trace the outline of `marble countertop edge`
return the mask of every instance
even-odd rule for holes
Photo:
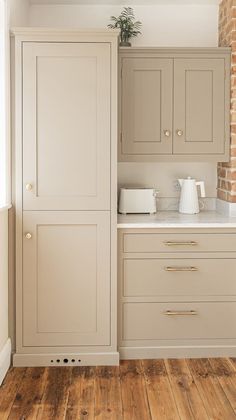
[[[229,217],[219,213],[215,211],[203,211],[198,214],[190,215],[185,214],[181,214],[176,211],[160,211],[153,215],[145,214],[130,214],[126,215],[118,214],[117,227],[118,229],[133,228],[147,228],[145,229],[154,228],[204,228],[236,228],[236,217]]]

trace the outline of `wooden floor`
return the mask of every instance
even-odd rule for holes
[[[44,420],[53,419],[59,420],[92,419],[112,419],[139,420],[158,419],[162,420],[193,419],[203,420],[207,419],[224,420],[236,419],[236,359],[193,359],[189,360],[164,360],[122,361],[120,367],[72,367],[28,368],[11,368],[0,390],[0,420],[11,419],[23,420],[30,419]]]

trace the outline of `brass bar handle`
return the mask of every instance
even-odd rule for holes
[[[198,315],[197,311],[193,310],[179,311],[166,310],[168,311],[164,311],[163,314],[169,316],[193,316]]]
[[[167,241],[163,243],[167,246],[194,246],[198,244],[196,241],[184,241],[186,242],[178,241]]]
[[[164,268],[165,271],[172,272],[193,272],[198,271],[198,268],[196,267],[191,266],[187,267],[180,267],[168,266]]]

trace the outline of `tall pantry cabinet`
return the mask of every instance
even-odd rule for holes
[[[16,221],[17,230],[16,237],[17,340],[14,366],[118,364],[116,337],[116,208],[117,80],[117,33],[113,31],[76,31],[21,28],[14,30],[15,68],[15,87]]]

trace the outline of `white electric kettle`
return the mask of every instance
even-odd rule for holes
[[[202,181],[196,182],[196,180],[191,178],[191,177],[186,178],[188,179],[179,179],[178,181],[181,187],[181,192],[179,206],[179,212],[181,213],[190,214],[194,214],[199,213],[199,206],[198,197],[197,186],[200,186],[201,197],[205,197],[205,188],[204,181]]]

